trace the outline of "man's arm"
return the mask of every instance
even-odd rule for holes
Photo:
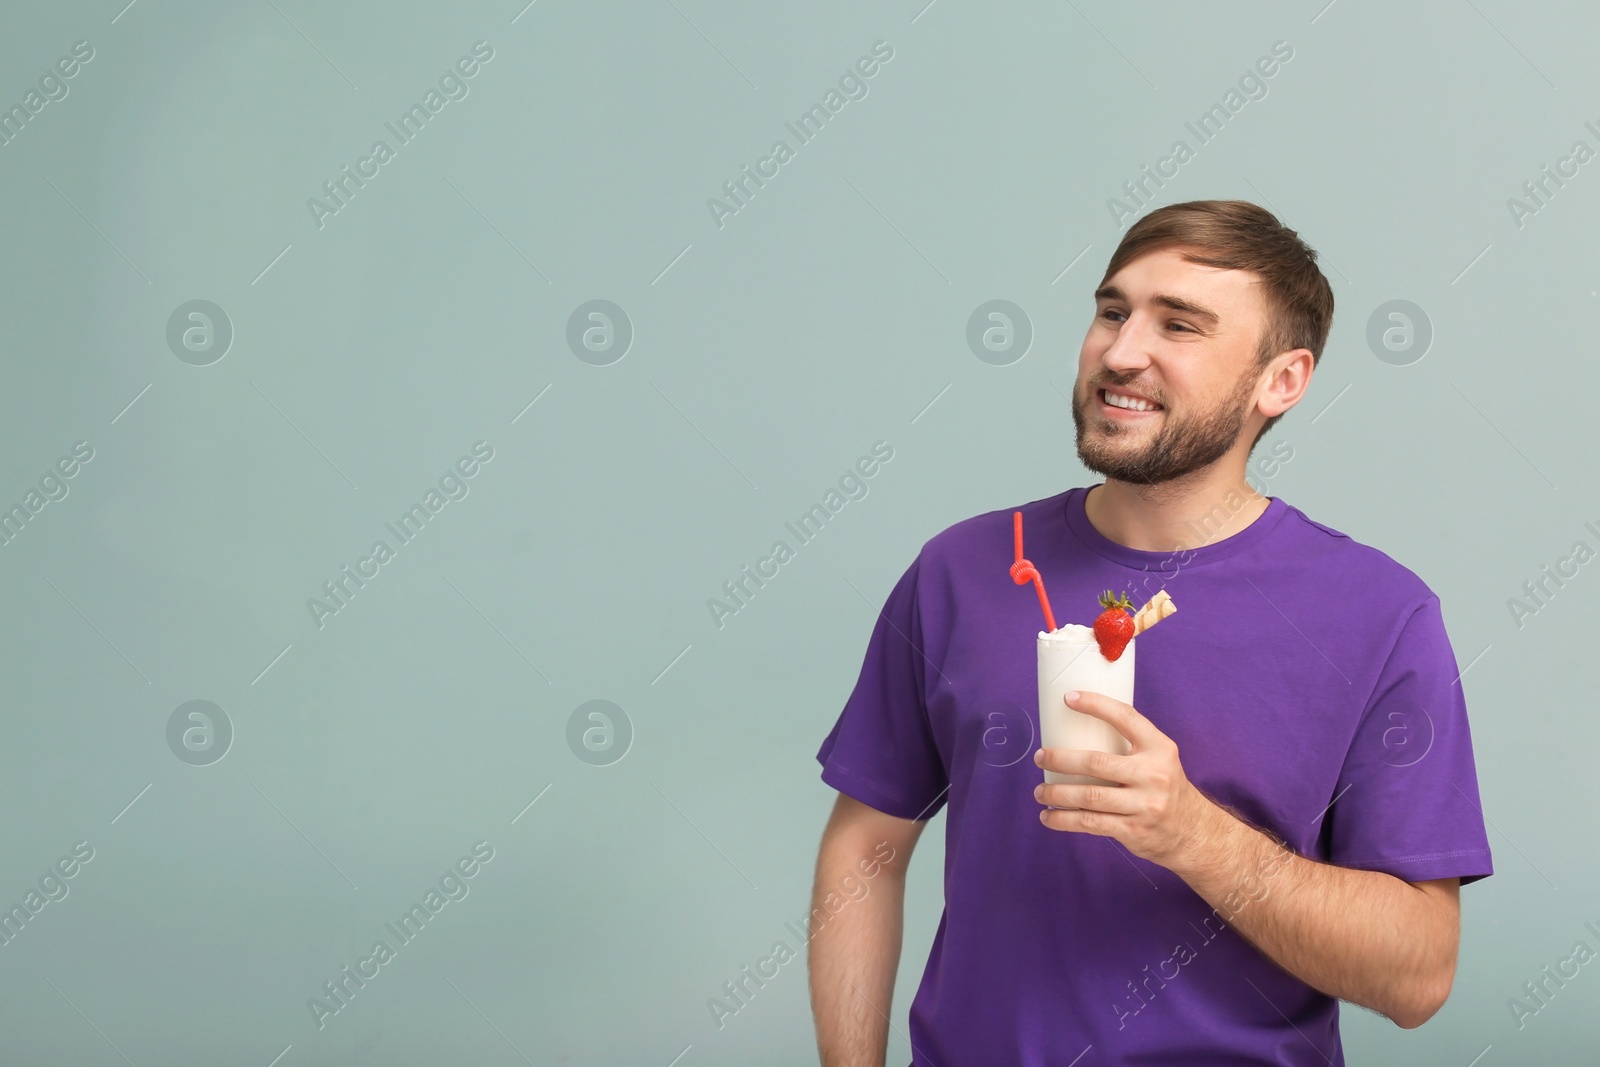
[[[1453,984],[1459,944],[1459,878],[1409,883],[1386,873],[1337,867],[1299,856],[1206,798],[1193,844],[1167,864],[1223,916],[1236,931],[1285,970],[1323,992],[1382,1013],[1404,1029],[1419,1027],[1441,1008]]]
[[[840,793],[822,838],[816,868],[808,946],[808,970],[822,1067],[883,1067],[886,1054],[888,1019],[902,942],[905,873],[916,842],[926,823],[893,817]]]

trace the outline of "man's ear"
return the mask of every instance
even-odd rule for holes
[[[1309,386],[1314,368],[1314,359],[1309,349],[1301,348],[1282,353],[1271,361],[1266,371],[1266,388],[1257,405],[1268,418],[1283,414],[1298,403]]]

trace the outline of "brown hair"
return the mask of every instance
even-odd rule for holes
[[[1124,266],[1143,255],[1167,249],[1175,249],[1188,261],[1212,267],[1253,272],[1261,277],[1268,316],[1257,352],[1257,368],[1265,367],[1277,354],[1303,347],[1312,352],[1314,368],[1318,362],[1331,327],[1335,300],[1329,283],[1316,264],[1317,253],[1267,210],[1243,200],[1204,200],[1167,205],[1150,212],[1131,226],[1113,253],[1100,284],[1105,285]],[[1252,444],[1252,449],[1282,416],[1269,417]]]

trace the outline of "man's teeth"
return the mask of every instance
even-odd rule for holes
[[[1102,397],[1107,404],[1127,409],[1141,411],[1152,411],[1159,410],[1159,406],[1145,401],[1110,393],[1109,391],[1102,390]]]

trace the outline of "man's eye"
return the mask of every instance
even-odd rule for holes
[[[1184,323],[1176,321],[1168,323],[1168,327],[1177,327],[1186,332],[1196,332],[1193,328]],[[1101,318],[1106,318],[1110,316],[1122,316],[1121,312],[1115,309],[1107,309],[1101,313]],[[1114,318],[1109,321],[1120,324],[1121,318]]]

